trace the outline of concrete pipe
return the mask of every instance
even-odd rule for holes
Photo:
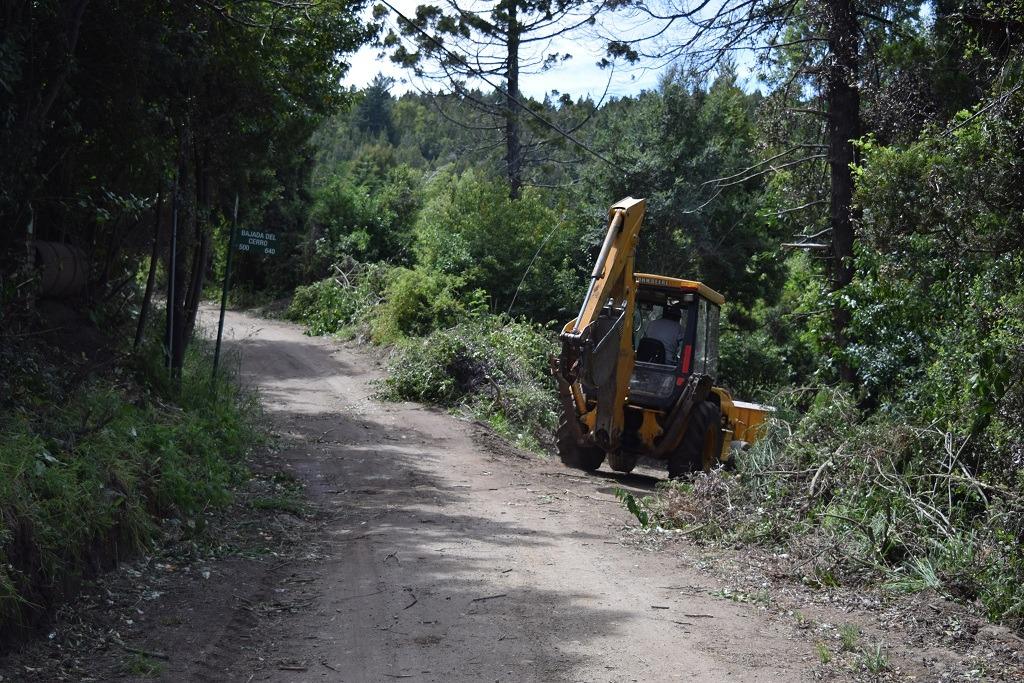
[[[45,297],[62,298],[71,297],[82,292],[86,286],[88,277],[88,262],[85,254],[81,249],[67,244],[41,241],[34,241],[35,265],[40,275],[40,295]]]

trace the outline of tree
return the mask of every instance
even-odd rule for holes
[[[714,201],[698,211],[694,209],[706,200],[705,179],[721,176],[727,169],[748,167],[756,162],[758,153],[757,110],[765,98],[757,93],[745,93],[738,85],[736,72],[728,65],[723,65],[722,72],[709,84],[693,74],[672,67],[663,76],[658,89],[611,104],[595,120],[593,143],[628,169],[622,174],[598,166],[594,170],[596,180],[585,185],[599,188],[603,201],[641,191],[648,201],[643,235],[638,246],[638,270],[684,276],[704,281],[739,306],[750,306],[760,299],[770,304],[777,299],[784,273],[781,263],[774,255],[781,237],[779,229],[759,214],[765,190],[765,178],[757,177],[723,188]]]
[[[91,3],[85,0],[7,3],[0,40],[0,140],[0,222],[30,233],[30,238],[71,242],[85,250],[91,265],[90,290],[98,301],[113,295],[133,281],[139,261],[152,250],[151,211],[161,211],[156,195],[176,198],[162,203],[166,212],[176,204],[179,228],[175,277],[182,293],[169,302],[175,323],[169,334],[175,341],[171,365],[180,369],[210,262],[214,231],[239,191],[247,200],[254,220],[283,193],[281,185],[303,161],[302,148],[321,117],[344,101],[338,82],[348,66],[338,57],[354,50],[367,37],[358,18],[359,3],[266,0],[218,3],[207,0],[173,3],[145,0],[129,3]],[[2,266],[11,261],[12,245],[6,244]],[[169,256],[166,240],[158,251]]]
[[[394,79],[378,73],[368,87],[363,91],[362,96],[353,113],[353,125],[359,130],[371,136],[376,137],[383,135],[391,145],[396,144],[396,138],[392,116],[392,110],[394,99],[389,92],[394,84]]]
[[[381,5],[377,17],[383,17],[390,8],[398,17],[399,34],[391,31],[382,43],[391,50],[393,61],[414,71],[416,75],[440,82],[472,103],[481,116],[479,120],[462,122],[467,126],[483,132],[499,132],[505,149],[504,164],[511,198],[519,197],[524,181],[524,167],[530,163],[532,153],[545,143],[551,132],[538,127],[524,128],[524,119],[531,118],[532,104],[524,102],[520,90],[520,79],[523,74],[545,70],[572,57],[566,53],[549,52],[552,41],[593,23],[600,4],[591,0],[487,0],[468,9],[455,0],[448,0],[446,8],[421,4],[412,18],[400,14],[389,5]],[[495,89],[495,96],[475,94],[467,84],[474,81],[481,81]],[[530,132],[540,135],[538,140],[530,139]],[[411,49],[401,42],[400,33],[410,45]]]
[[[458,177],[439,175],[427,189],[427,199],[415,225],[415,251],[417,264],[426,270],[460,277],[470,289],[479,288],[488,294],[492,311],[528,315],[536,321],[545,322],[566,317],[576,302],[584,264],[573,263],[572,255],[579,247],[582,223],[571,212],[560,206],[550,192],[539,188],[525,187],[521,197],[515,200],[508,199],[504,185],[471,170]]]
[[[812,234],[800,230],[799,243],[810,245],[826,240],[828,286],[832,294],[831,311],[832,343],[840,349],[847,347],[848,312],[837,294],[852,281],[855,233],[854,182],[852,167],[856,159],[854,143],[862,134],[860,78],[862,64],[872,48],[901,33],[912,20],[920,3],[876,0],[726,0],[716,7],[704,0],[625,0],[621,6],[630,8],[638,15],[661,24],[657,35],[675,36],[678,42],[670,43],[665,39],[609,40],[609,54],[637,61],[643,55],[681,58],[698,73],[712,73],[727,57],[741,51],[758,55],[760,63],[771,71],[776,79],[773,95],[785,117],[796,114],[824,121],[824,125],[785,126],[786,133],[797,130],[802,136],[782,140],[782,151],[708,184],[712,197],[733,184],[811,162],[827,164],[826,197],[816,196],[793,206],[779,208],[782,213],[797,214],[828,205],[824,227]],[[839,365],[840,379],[851,383],[857,380],[850,365],[843,361]],[[802,134],[817,129],[818,136],[806,138]],[[669,31],[675,25],[685,26],[685,32]]]

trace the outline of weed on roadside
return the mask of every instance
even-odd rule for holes
[[[636,518],[642,529],[647,529],[650,525],[650,515],[644,504],[631,493],[621,488],[615,488],[614,493],[615,497],[623,503],[628,511]]]
[[[309,335],[326,335],[342,333],[360,327],[369,328],[374,310],[383,300],[385,290],[392,278],[392,268],[384,264],[353,264],[343,277],[326,279],[307,286],[298,286],[286,314],[287,319],[304,324]]]
[[[860,654],[858,660],[860,664],[872,674],[879,674],[885,671],[889,668],[889,663],[888,656],[884,650],[882,643],[877,643],[872,647],[865,650]]]
[[[851,395],[842,391],[823,389],[812,395],[797,392],[778,397],[776,418],[770,420],[763,437],[738,459],[735,473],[716,471],[695,474],[682,481],[662,485],[647,504],[651,525],[688,530],[689,538],[718,545],[755,544],[783,551],[791,557],[800,556],[798,580],[815,589],[882,585],[888,591],[903,593],[931,591],[958,602],[980,606],[989,620],[1024,629],[1024,547],[1018,542],[1024,501],[1018,484],[1001,471],[986,478],[973,474],[966,460],[972,446],[967,436],[930,427],[916,427],[882,414],[865,417]]]
[[[388,362],[389,376],[379,385],[379,395],[386,400],[407,400],[431,403],[465,411],[474,417],[488,422],[498,433],[511,438],[522,447],[536,450],[551,446],[557,420],[556,399],[549,374],[548,358],[554,351],[553,338],[537,326],[496,316],[484,316],[420,338],[400,341]]]
[[[261,497],[254,498],[248,502],[252,508],[258,510],[276,511],[288,513],[297,516],[304,516],[308,510],[308,506],[301,497],[289,495],[277,495],[279,496]]]
[[[249,487],[256,489],[246,502],[249,507],[255,510],[280,511],[300,517],[308,515],[310,511],[302,484],[292,475],[288,473],[280,472],[269,475],[260,474],[255,475]]]
[[[728,588],[711,591],[711,596],[721,599],[729,600],[736,603],[746,604],[750,604],[766,608],[772,604],[772,597],[769,591],[765,590],[760,590],[749,592]]]
[[[710,472],[698,472],[685,479],[659,482],[654,495],[638,498],[621,489],[617,489],[615,494],[627,510],[637,518],[642,528],[655,527],[680,533],[692,539],[705,540],[720,538],[723,530],[731,521],[730,491],[736,484],[728,473],[718,470]]]
[[[860,634],[858,627],[852,624],[846,624],[841,627],[839,632],[841,643],[841,649],[845,652],[851,652],[856,651]]]
[[[164,664],[157,660],[142,653],[134,654],[125,660],[123,667],[125,674],[147,678],[157,678],[164,672]]]

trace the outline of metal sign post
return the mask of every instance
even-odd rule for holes
[[[238,194],[236,193],[233,216],[226,258],[225,272],[221,302],[218,327],[213,364],[212,376],[215,380],[218,370],[224,324],[227,297],[231,272],[232,258],[235,245],[235,236],[237,228],[239,200]]]

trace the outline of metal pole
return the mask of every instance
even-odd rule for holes
[[[228,293],[232,261],[232,256],[234,249],[235,235],[237,227],[239,200],[238,194],[236,193],[232,223],[231,227],[226,260],[224,281],[221,302],[217,335],[214,355],[212,376],[214,380],[216,379],[219,363],[225,315],[227,297]]]
[[[176,276],[178,216],[179,203],[178,183],[176,179],[174,191],[172,210],[172,228],[169,265],[169,281],[167,307],[167,366],[168,372],[172,372],[174,355],[174,311],[176,303]]]
[[[581,320],[588,306],[596,288],[596,282],[605,276],[605,263],[617,236],[618,231],[623,227],[625,212],[617,209],[613,218],[610,223],[606,237],[599,254],[592,273],[589,286],[571,333],[579,334]]]

